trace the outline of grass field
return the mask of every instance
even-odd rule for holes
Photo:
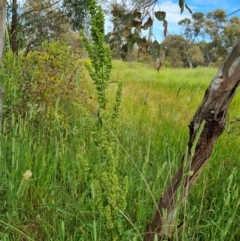
[[[97,157],[97,150],[91,135],[91,121],[85,114],[77,115],[72,112],[72,118],[65,129],[59,126],[57,120],[50,124],[43,118],[36,128],[29,119],[30,113],[24,119],[12,113],[11,124],[3,119],[0,148],[0,241],[46,240],[59,241],[83,241],[87,240],[100,241],[111,240],[111,236],[106,229],[106,225],[97,210],[92,182],[94,175],[98,172]],[[108,91],[109,107],[116,91],[115,81],[123,81],[122,101],[119,124],[119,136],[115,138],[119,146],[120,156],[118,165],[120,178],[127,176],[128,180],[127,206],[125,211],[119,214],[119,240],[142,240],[145,227],[155,210],[154,199],[157,203],[161,193],[167,186],[171,177],[175,173],[186,147],[188,138],[188,125],[201,101],[205,90],[217,71],[213,68],[181,69],[162,69],[159,74],[149,67],[138,63],[124,63],[115,61],[110,84]],[[214,241],[225,240],[240,241],[240,200],[239,195],[240,171],[239,126],[237,122],[227,126],[226,130],[217,142],[208,164],[184,205],[180,205],[185,223],[184,231],[174,240]],[[240,96],[238,92],[229,110],[229,120],[235,120],[239,114]],[[88,106],[95,107],[95,99],[90,80],[81,79],[80,83],[88,84],[89,95]],[[23,175],[27,170],[31,170],[33,176],[29,177]],[[7,85],[6,78],[1,84]]]

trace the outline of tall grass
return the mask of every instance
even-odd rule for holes
[[[97,150],[91,131],[91,118],[82,110],[70,105],[69,110],[70,119],[64,129],[58,122],[58,113],[56,108],[56,120],[50,123],[42,118],[37,127],[32,123],[29,113],[23,118],[13,113],[7,113],[12,116],[10,124],[3,116],[3,121],[0,139],[0,240],[8,241],[39,240],[68,241],[95,240],[110,240],[105,224],[97,211],[94,200],[94,189],[92,185],[93,176],[97,173]],[[123,82],[123,92],[120,119],[120,136],[115,136],[120,149],[120,159],[119,168],[120,175],[128,177],[129,184],[127,198],[127,211],[119,214],[123,220],[121,240],[141,240],[147,221],[151,218],[160,195],[167,186],[171,177],[174,175],[186,147],[188,135],[188,125],[201,101],[205,90],[217,70],[213,68],[185,69],[164,69],[159,72],[137,63],[113,62],[114,67],[111,77],[112,81],[108,95],[109,99],[113,98],[116,89],[115,80]],[[174,240],[240,240],[239,176],[240,159],[238,122],[229,125],[224,133],[219,139],[212,154],[209,162],[186,202],[186,209],[184,213],[185,225],[184,232]],[[15,94],[14,77],[1,71],[1,84],[9,93]],[[230,120],[235,119],[239,114],[239,94],[237,94],[230,108]],[[32,176],[29,180],[27,188],[23,189],[22,195],[18,195],[24,173],[28,170],[32,170]],[[89,82],[90,96],[88,106],[94,106],[95,95]],[[13,94],[6,104],[10,105],[14,98]]]

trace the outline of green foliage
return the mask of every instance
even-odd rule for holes
[[[133,51],[133,45],[137,45],[142,52],[151,56],[154,62],[160,57],[158,49],[160,48],[160,45],[156,39],[152,30],[154,17],[157,20],[162,22],[164,36],[166,37],[167,33],[168,24],[167,19],[167,13],[163,11],[155,11],[155,7],[158,1],[154,0],[149,2],[135,1],[132,2],[133,8],[128,9],[127,4],[123,2],[124,3],[111,3],[111,10],[113,25],[113,30],[106,35],[105,38],[106,42],[110,44],[112,50],[119,53],[123,61],[128,61],[127,54]],[[184,0],[179,0],[179,5],[182,13],[184,9],[184,6],[191,12],[190,8],[187,5]],[[144,36],[142,30],[149,30],[148,37]],[[150,41],[153,36],[156,41]]]
[[[93,134],[98,154],[97,159],[98,172],[94,175],[93,186],[95,191],[94,200],[100,215],[100,220],[103,219],[109,232],[109,240],[119,240],[122,234],[122,226],[121,228],[122,219],[120,215],[126,208],[126,198],[128,187],[128,182],[126,176],[122,181],[118,167],[119,157],[119,149],[116,137],[118,134],[118,114],[121,101],[121,84],[119,84],[115,99],[115,103],[111,111],[108,107],[109,105],[106,93],[109,83],[112,66],[111,59],[111,53],[109,47],[104,42],[104,17],[101,9],[94,0],[89,0],[88,3],[91,16],[91,32],[92,42],[89,42],[86,37],[82,34],[83,38],[83,42],[88,53],[91,63],[86,63],[86,67],[94,83],[97,95],[99,107],[98,114],[98,120],[96,128]]]
[[[199,45],[191,43],[189,40],[183,38],[183,37],[176,35],[168,35],[164,40],[161,45],[162,45],[162,50],[161,50],[168,61],[171,62],[171,66],[179,68],[180,67],[196,67],[200,65],[204,64],[204,57]]]
[[[42,0],[36,1],[32,0],[18,1],[8,1],[8,11],[7,18],[8,16],[10,42],[12,51],[17,54],[23,48],[26,56],[30,51],[38,49],[44,41],[58,41],[64,33],[68,32],[71,34],[70,30],[78,30],[83,29],[87,31],[88,21],[88,14],[86,1],[80,0],[66,0],[57,2],[52,0]]]
[[[88,23],[88,10],[87,1],[83,0],[64,0],[63,3],[63,9],[65,13],[69,18],[72,26],[74,30],[78,30],[86,28],[85,27]]]
[[[170,62],[166,60],[164,63],[165,68],[171,68],[172,66],[171,67],[171,62]]]
[[[8,115],[12,115],[11,123],[5,120],[6,112],[4,114],[1,132],[0,153],[0,239],[7,241],[37,240],[78,241],[111,241],[110,231],[106,226],[106,219],[98,209],[98,205],[105,206],[109,196],[102,193],[102,181],[108,180],[117,181],[113,177],[100,176],[109,166],[102,158],[104,148],[95,146],[99,138],[93,130],[97,129],[95,119],[83,108],[73,110],[74,104],[68,102],[69,128],[64,129],[44,118],[40,119],[37,128],[33,128],[32,121],[15,114],[10,107],[18,93],[16,86],[15,76],[21,76],[21,58],[9,58],[9,72],[5,72],[6,65],[0,69],[0,81],[5,90],[4,101],[4,109],[8,108]],[[204,91],[218,69],[212,68],[180,69],[165,69],[159,73],[140,63],[125,63],[114,60],[110,80],[121,79],[123,83],[121,98],[121,109],[115,129],[111,127],[112,132],[119,138],[120,150],[112,145],[114,157],[117,150],[117,166],[118,178],[128,176],[128,190],[125,201],[127,205],[125,211],[118,213],[114,220],[110,219],[109,224],[115,222],[121,235],[117,240],[142,240],[147,220],[151,218],[158,198],[169,182],[178,166],[186,146],[188,135],[188,125],[203,96]],[[184,233],[176,236],[176,240],[239,240],[239,177],[239,122],[237,121],[228,127],[226,132],[219,138],[209,161],[196,185],[192,190],[186,204]],[[116,98],[116,84],[108,83],[106,113],[108,118],[114,118],[111,100]],[[238,120],[240,95],[238,92],[230,108],[230,120]],[[81,72],[80,87],[85,87],[84,82],[89,78]],[[27,170],[31,170],[32,176],[28,181],[23,179]],[[111,185],[106,186],[113,196],[115,188]],[[90,90],[91,81],[88,81],[88,89],[94,100],[95,96]],[[110,150],[106,151],[106,156],[111,156]],[[124,222],[121,215],[126,215]],[[121,182],[121,188],[124,182],[124,178]],[[108,209],[103,211],[107,215]]]
[[[160,11],[153,12],[153,8],[157,1],[154,1],[147,5],[145,10],[144,3],[142,8],[137,8],[132,11],[128,10],[125,4],[119,4],[115,3],[111,5],[111,12],[113,16],[113,25],[114,23],[113,31],[109,32],[105,37],[106,42],[110,45],[112,50],[119,52],[122,60],[125,61],[129,58],[127,58],[128,53],[132,52],[136,44],[140,50],[145,54],[151,55],[154,61],[159,57],[159,51],[156,51],[161,47],[155,38],[154,43],[150,40],[152,36],[148,36],[148,41],[145,36],[142,36],[142,30],[146,30],[153,27],[153,21],[154,17],[159,21],[163,21],[164,35],[166,36],[167,29],[166,12]]]
[[[200,12],[196,12],[193,14],[191,19],[186,18],[178,22],[183,28],[184,32],[184,36],[190,43],[198,46],[201,50],[204,60],[206,66],[210,66],[213,62],[217,62],[221,56],[224,60],[228,54],[230,49],[233,45],[239,35],[239,26],[240,22],[239,18],[235,17],[228,19],[225,10],[219,9],[205,14]]]
[[[3,63],[6,73],[10,72],[13,78],[12,82],[7,83],[6,98],[10,108],[17,114],[19,114],[23,117],[31,113],[28,118],[38,122],[40,119],[45,118],[49,121],[55,121],[57,119],[66,123],[69,115],[69,104],[75,102],[79,98],[79,103],[83,102],[81,98],[77,97],[83,90],[76,85],[76,74],[80,71],[81,65],[79,58],[65,43],[59,42],[48,43],[44,42],[41,48],[41,52],[35,51],[31,52],[25,59],[20,53],[18,58],[15,58],[11,52],[6,53]],[[8,89],[13,83],[15,86],[15,98],[14,103],[9,103],[12,93],[10,93]],[[9,113],[9,109],[5,111]]]

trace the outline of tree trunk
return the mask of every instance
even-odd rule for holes
[[[193,66],[189,56],[188,57],[189,68],[191,68],[192,70]]]
[[[3,53],[5,41],[5,37],[6,21],[6,0],[0,0],[0,64],[1,64]]]
[[[167,237],[170,241],[175,227],[179,225],[176,223],[177,203],[177,193],[181,187],[182,190],[179,203],[185,199],[201,173],[208,160],[217,139],[223,132],[226,122],[228,108],[236,92],[236,90],[240,82],[240,39],[236,45],[235,45],[227,59],[214,78],[206,91],[202,102],[196,112],[194,117],[189,126],[190,135],[188,143],[188,153],[186,163],[183,163],[184,157],[183,157],[178,170],[171,181],[169,186],[162,195],[158,204],[157,209],[150,223],[148,224],[145,232],[144,241],[153,241],[156,234],[158,240],[162,240],[163,237]],[[200,126],[203,121],[206,122],[196,145],[195,152],[191,152],[192,147],[194,147],[194,141]]]
[[[12,3],[12,19],[10,35],[10,40],[11,48],[13,53],[16,54],[18,53],[18,44],[17,35],[18,19],[18,15],[17,11],[18,7],[17,0],[13,0]]]

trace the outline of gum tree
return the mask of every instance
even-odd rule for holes
[[[68,31],[70,29],[74,31],[78,31],[81,29],[86,29],[88,21],[88,13],[86,1],[82,0],[66,0],[62,1],[58,0],[38,0],[40,1],[29,0],[21,1],[13,0],[8,2],[8,10],[9,34],[11,49],[13,53],[18,54],[19,49],[24,47],[26,56],[32,49],[40,46],[42,42],[47,40],[50,41],[59,39],[63,33]]]

